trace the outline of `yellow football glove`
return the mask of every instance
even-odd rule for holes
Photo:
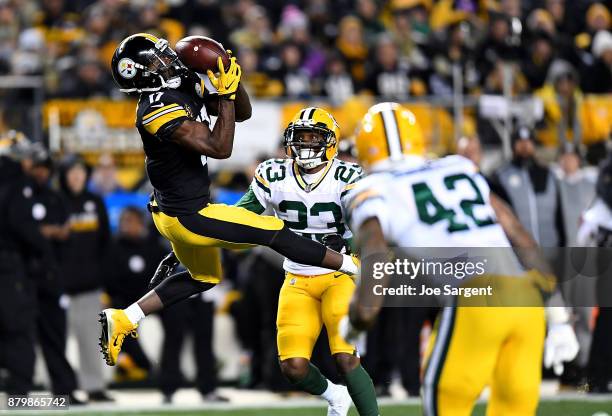
[[[241,67],[237,62],[235,57],[231,57],[229,69],[226,72],[221,57],[219,57],[217,62],[218,66],[219,74],[217,77],[210,69],[206,72],[212,84],[217,90],[219,97],[234,100],[236,95],[236,92],[238,88],[241,76]]]

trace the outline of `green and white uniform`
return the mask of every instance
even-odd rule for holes
[[[349,243],[353,235],[344,219],[343,201],[355,182],[361,178],[363,171],[359,165],[334,159],[327,164],[323,170],[313,174],[302,174],[292,159],[271,159],[261,163],[257,168],[248,192],[243,196],[237,205],[259,214],[268,209],[276,216],[284,221],[290,229],[306,237],[321,241],[326,234],[339,234]],[[289,272],[301,275],[318,275],[328,273],[332,270],[319,267],[304,265],[285,259],[283,268]]]

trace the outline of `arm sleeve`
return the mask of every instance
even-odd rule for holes
[[[173,132],[185,120],[190,118],[186,109],[186,104],[176,97],[166,92],[157,100],[144,104],[142,109],[138,110],[139,118],[136,126],[140,126],[150,134],[161,140],[169,140]]]
[[[257,214],[261,214],[265,211],[265,207],[258,199],[253,189],[255,184],[255,180],[250,186],[248,190],[241,198],[236,204],[236,206],[244,208],[248,210]]]

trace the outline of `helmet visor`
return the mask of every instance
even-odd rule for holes
[[[291,153],[295,159],[303,161],[311,161],[318,160],[323,161],[325,157],[325,150],[329,147],[333,145],[335,139],[332,132],[325,127],[313,126],[297,126],[293,125],[288,127],[285,133],[285,143],[288,153]]]
[[[155,47],[145,51],[143,51],[143,59],[145,63],[145,69],[149,72],[161,76],[166,81],[180,76],[186,68],[180,61],[177,54],[168,45],[168,41],[161,39],[156,43]]]

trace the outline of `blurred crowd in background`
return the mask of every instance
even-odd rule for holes
[[[607,93],[612,91],[612,46],[610,2],[587,0],[392,0],[386,1],[364,0],[258,0],[161,0],[157,1],[131,0],[1,0],[0,5],[0,74],[43,74],[48,95],[62,97],[118,96],[111,82],[108,68],[114,48],[127,35],[141,31],[167,38],[172,45],[185,35],[207,35],[220,41],[237,55],[243,70],[243,81],[257,97],[306,97],[325,94],[339,101],[361,91],[398,100],[426,94],[451,95],[451,66],[458,63],[465,78],[464,89],[467,94],[499,90],[501,86],[500,61],[511,61],[516,74],[514,88],[516,94],[537,91],[560,75],[570,77],[580,93]],[[551,71],[554,61],[564,62],[559,69]]]
[[[321,99],[334,108],[359,98],[417,102],[443,108],[451,121],[458,111],[455,105],[464,105],[462,130],[477,131],[484,144],[498,146],[504,135],[474,107],[478,96],[536,97],[543,111],[529,110],[531,127],[537,127],[537,141],[552,149],[569,142],[588,149],[608,138],[612,116],[612,21],[609,0],[336,0],[259,0],[130,0],[0,0],[0,75],[36,75],[43,81],[37,93],[46,100],[102,98],[115,101],[128,99],[114,87],[108,66],[117,44],[126,36],[143,30],[168,39],[172,45],[185,35],[208,35],[220,41],[237,56],[243,71],[242,81],[253,98],[272,98],[283,101]],[[0,130],[32,128],[40,110],[19,111],[20,106],[32,105],[32,92],[9,89],[0,89]],[[440,117],[429,117],[438,137],[454,127],[440,122]],[[351,133],[355,120],[340,123],[345,137]],[[595,165],[602,156],[600,145],[588,162]],[[107,125],[125,125],[123,112],[118,121],[106,120]],[[466,95],[462,102],[457,104],[457,91]],[[348,115],[360,112],[346,109]],[[50,114],[45,111],[45,124]],[[7,85],[17,85],[13,79]]]
[[[594,199],[597,168],[587,165],[579,138],[594,122],[580,109],[584,94],[612,94],[612,45],[610,1],[572,0],[312,0],[308,1],[246,0],[40,0],[0,0],[0,75],[42,75],[45,98],[123,98],[113,84],[108,67],[114,49],[123,37],[142,30],[166,38],[173,44],[185,35],[207,35],[219,40],[237,55],[243,70],[242,80],[253,97],[307,100],[322,96],[335,105],[362,94],[381,100],[405,101],[415,97],[452,97],[454,68],[460,72],[464,95],[502,94],[504,65],[512,70],[512,94],[533,94],[543,101],[546,115],[539,126],[521,126],[519,122],[511,135],[511,159],[484,168],[488,160],[481,144],[501,144],[487,122],[452,145],[453,150],[482,165],[493,190],[507,201],[539,243],[549,247],[581,245],[576,237],[581,216]],[[0,279],[0,368],[0,387],[18,394],[31,390],[35,343],[41,347],[54,394],[72,394],[77,388],[87,392],[90,401],[108,400],[102,358],[98,352],[96,314],[106,305],[123,308],[143,294],[159,261],[169,250],[152,226],[144,209],[151,188],[145,176],[126,186],[118,166],[119,152],[91,155],[52,154],[42,145],[46,137],[32,137],[33,144],[12,128],[10,121],[0,116],[0,219],[17,230],[18,242],[3,241],[0,232],[0,271],[10,278]],[[192,333],[197,373],[193,382],[206,400],[224,400],[215,393],[217,365],[211,346],[215,313],[232,316],[246,374],[235,382],[243,386],[285,391],[289,388],[277,366],[275,319],[278,295],[284,276],[281,257],[268,249],[258,248],[245,251],[224,251],[225,290],[221,298],[195,297],[166,311],[160,317],[165,332],[159,357],[147,356],[136,339],[127,339],[113,382],[159,387],[167,400],[186,382],[180,370],[180,353],[185,335]],[[389,394],[389,382],[397,374],[409,395],[418,395],[422,339],[435,316],[435,310],[388,309],[370,334],[364,362],[381,396]],[[576,326],[583,350],[562,381],[571,388],[582,385],[588,376],[606,386],[612,372],[610,352],[592,339],[593,307],[576,311]],[[235,203],[248,188],[256,163],[270,157],[285,157],[281,146],[275,153],[257,155],[254,165],[214,174],[213,197],[218,202]],[[589,159],[593,166],[608,153],[609,118],[590,117],[604,126],[594,135],[600,144],[599,157]],[[338,380],[324,341],[315,349],[314,360],[333,381]],[[73,334],[78,344],[78,363],[73,370],[65,355],[67,333]],[[0,110],[21,110],[17,97],[0,92]],[[544,160],[535,154],[543,144],[555,148]],[[349,145],[343,145],[339,157],[353,159]],[[143,177],[141,154],[136,155],[139,172]]]

